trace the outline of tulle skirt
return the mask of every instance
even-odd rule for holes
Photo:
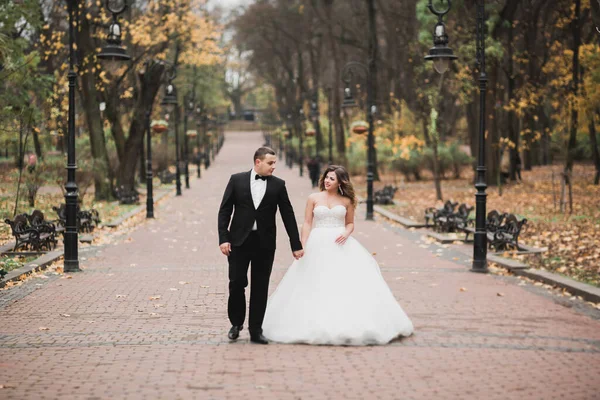
[[[343,232],[345,228],[315,228],[311,232],[306,244],[304,257],[293,263],[268,301],[263,327],[263,335],[272,341],[284,343],[326,344],[335,345],[362,345],[385,344],[400,336],[410,336],[413,331],[413,324],[398,303],[382,276],[378,264],[369,252],[351,235],[343,246],[336,244],[335,239]]]

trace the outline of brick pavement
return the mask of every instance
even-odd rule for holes
[[[250,168],[253,149],[262,143],[258,133],[236,133],[227,135],[227,142],[215,164],[180,197],[167,199],[157,210],[157,219],[145,222],[118,243],[112,243],[86,256],[84,273],[46,279],[35,278],[24,285],[0,292],[0,388],[0,399],[169,399],[190,398],[213,399],[243,398],[290,399],[600,399],[600,313],[579,302],[553,296],[513,278],[469,273],[465,254],[423,241],[418,233],[398,229],[384,221],[373,223],[362,220],[363,210],[359,210],[355,237],[376,255],[388,284],[416,326],[415,336],[385,346],[360,348],[297,345],[251,345],[244,330],[240,341],[232,344],[225,338],[229,326],[226,315],[227,276],[225,258],[217,251],[216,210],[229,174]],[[308,178],[299,179],[297,170],[288,170],[281,164],[275,174],[285,178],[300,221],[310,189]],[[271,290],[275,288],[292,259],[285,233],[281,228]]]

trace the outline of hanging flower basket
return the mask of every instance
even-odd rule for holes
[[[186,133],[187,136],[190,137],[195,137],[199,134],[198,133],[196,130],[188,130]]]
[[[307,129],[305,133],[307,137],[311,137],[315,136],[316,132],[315,129]]]
[[[364,121],[354,121],[351,125],[351,129],[353,133],[358,134],[363,134],[367,132],[368,130],[368,123]]]
[[[164,120],[155,120],[157,121],[152,121],[151,126],[152,131],[155,133],[163,133],[167,131],[168,129],[168,122]]]

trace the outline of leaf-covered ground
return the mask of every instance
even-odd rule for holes
[[[35,207],[30,207],[23,191],[23,183],[21,187],[22,192],[17,209],[17,214],[24,213],[31,213],[34,209],[38,209],[42,211],[46,219],[50,220],[54,220],[58,218],[56,213],[51,206],[58,206],[65,201],[60,188],[55,184],[50,183],[41,187],[36,198]],[[7,218],[12,220],[15,207],[15,202],[17,187],[17,183],[11,179],[14,174],[3,172],[0,175],[0,245],[13,241],[9,225],[3,221]],[[83,204],[83,209],[95,208],[99,213],[102,222],[108,222],[132,210],[137,205],[120,205],[117,201],[111,202],[98,202],[94,201],[93,189],[88,191],[84,198]],[[145,197],[140,195],[140,204],[145,203]]]
[[[569,276],[580,281],[600,286],[600,186],[593,185],[594,170],[592,166],[575,166],[573,177],[573,214],[567,212],[563,214],[559,212],[561,166],[538,167],[522,173],[523,183],[502,186],[502,197],[497,187],[490,187],[487,191],[487,211],[495,209],[501,212],[510,212],[529,220],[522,234],[523,242],[529,245],[549,248],[541,259],[529,258],[528,263],[533,267],[545,269]],[[375,183],[375,190],[387,184],[394,184],[400,188],[394,197],[400,204],[390,207],[397,214],[419,221],[424,221],[423,212],[426,207],[442,205],[436,201],[434,183],[429,177],[419,182],[404,182],[401,176],[385,175],[381,181]],[[475,206],[475,190],[472,183],[472,173],[465,171],[463,180],[442,180],[442,193],[444,198]],[[360,196],[366,197],[365,177],[357,176],[352,178]]]

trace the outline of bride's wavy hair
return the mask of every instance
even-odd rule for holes
[[[341,195],[350,199],[354,208],[358,203],[352,183],[351,183],[349,175],[347,171],[343,166],[335,165],[329,165],[324,171],[319,181],[319,189],[322,191],[326,191],[324,181],[326,177],[329,172],[333,172],[336,174],[337,180],[339,183],[339,190]]]

